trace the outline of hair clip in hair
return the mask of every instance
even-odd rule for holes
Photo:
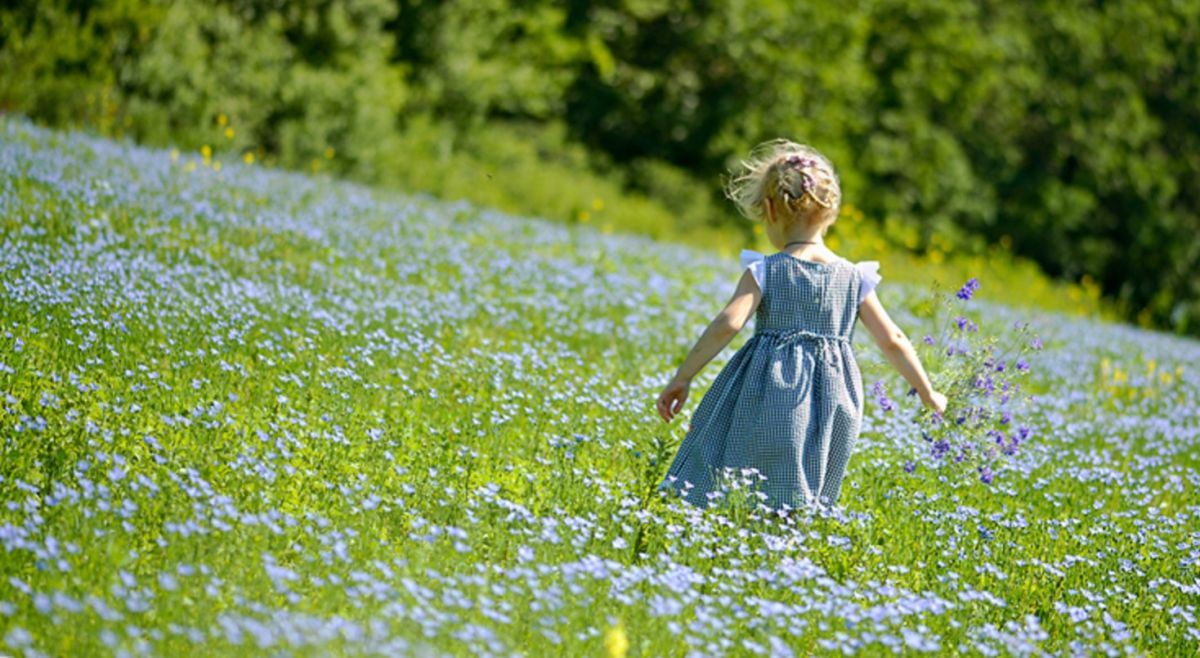
[[[801,195],[808,194],[812,194],[816,187],[815,182],[811,176],[806,172],[802,171],[799,172],[801,180],[800,181],[800,187]]]
[[[804,157],[797,154],[791,154],[783,161],[789,166],[797,169],[814,168],[818,167],[819,165],[818,161],[812,158]]]
[[[808,173],[807,169],[817,169],[820,165],[816,159],[796,154],[792,154],[783,159],[784,165],[797,171],[800,176],[800,196],[807,194],[811,195],[816,198],[815,192],[817,188],[816,182],[812,176]]]

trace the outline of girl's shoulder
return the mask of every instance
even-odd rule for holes
[[[880,265],[879,260],[872,260],[852,261],[834,252],[829,251],[830,260],[824,264],[836,265],[856,270],[863,275],[864,279],[878,278],[878,272]]]
[[[765,259],[787,262],[798,262],[804,264],[808,264],[827,267],[835,267],[847,265],[853,266],[855,264],[832,251],[828,251],[821,260],[795,256],[785,251],[778,251],[765,256]]]
[[[755,268],[762,267],[768,262],[774,261],[791,262],[829,267],[847,267],[856,269],[866,275],[877,274],[879,267],[879,261],[852,261],[829,250],[827,259],[819,260],[798,257],[784,251],[778,251],[768,254],[748,249],[742,249],[738,257],[742,268],[751,267]]]

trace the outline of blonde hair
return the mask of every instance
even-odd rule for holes
[[[753,148],[749,158],[741,162],[726,182],[725,194],[748,219],[759,220],[765,218],[767,200],[771,198],[777,214],[787,226],[797,221],[827,225],[836,220],[840,209],[841,198],[840,181],[830,161],[813,147],[780,138],[762,143]]]

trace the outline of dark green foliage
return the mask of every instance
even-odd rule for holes
[[[622,228],[656,226],[655,233],[719,226],[746,228],[719,198],[719,175],[757,141],[782,135],[814,144],[839,165],[848,202],[871,217],[912,224],[918,252],[944,243],[975,252],[989,242],[1004,242],[1063,279],[1093,278],[1132,320],[1200,335],[1200,69],[1200,3],[1163,0],[1085,4],[881,0],[859,3],[716,0],[621,0],[553,2],[542,0],[353,0],[174,2],[52,0],[0,8],[0,107],[56,124],[83,124],[150,142],[256,154],[287,166],[331,168],[346,175],[496,203],[513,211],[578,219],[603,195],[607,220]],[[564,135],[587,152],[557,156]],[[231,138],[214,122],[223,113],[237,130]],[[632,201],[615,200],[613,186],[624,186]]]

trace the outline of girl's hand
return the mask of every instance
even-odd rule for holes
[[[939,392],[935,391],[931,393],[929,400],[923,400],[925,406],[940,414],[944,412],[948,401],[945,395]]]
[[[690,386],[690,380],[673,379],[663,390],[657,400],[657,409],[664,422],[670,422],[681,410],[688,397]]]

